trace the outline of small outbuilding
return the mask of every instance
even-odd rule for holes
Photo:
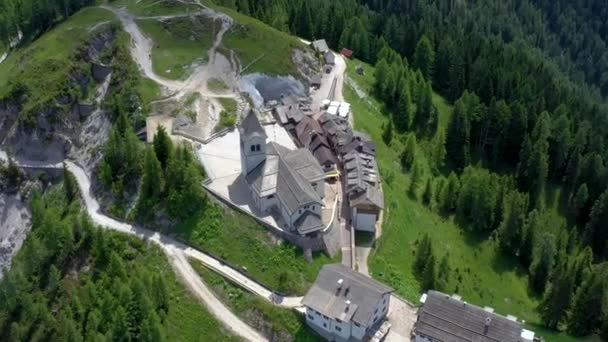
[[[335,61],[336,57],[335,54],[331,51],[327,51],[326,53],[325,51],[324,57],[325,63],[328,65],[335,65]]]
[[[317,52],[323,54],[325,54],[328,50],[329,52],[329,48],[326,41],[323,39],[319,39],[321,40],[316,40],[311,43],[311,47]]]
[[[341,50],[341,54],[345,57],[347,58],[351,58],[353,55],[353,51],[349,49],[345,48],[343,48]]]

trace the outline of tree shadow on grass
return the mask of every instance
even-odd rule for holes
[[[524,277],[528,274],[526,270],[520,263],[518,259],[514,256],[508,255],[500,250],[496,250],[493,256],[491,265],[493,270],[498,274],[501,274],[506,272],[510,272],[514,271],[519,278]]]

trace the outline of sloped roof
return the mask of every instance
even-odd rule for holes
[[[254,111],[252,109],[248,114],[238,126],[239,132],[241,136],[246,139],[256,135],[263,138],[267,138],[267,136],[264,129],[260,123]]]
[[[324,53],[329,50],[327,43],[324,39],[320,39],[320,40],[313,41],[311,44],[314,49],[319,52]]]
[[[334,53],[328,50],[328,51],[325,52],[324,57],[326,63],[329,64],[335,64],[335,57]]]
[[[308,116],[304,116],[300,122],[296,126],[296,135],[298,139],[303,146],[308,146],[311,139],[311,133],[317,133],[322,134],[323,130],[320,125],[318,121],[313,118]]]
[[[523,323],[510,320],[503,316],[489,312],[479,307],[436,291],[429,291],[425,302],[418,312],[418,320],[415,327],[417,333],[442,341],[467,342],[473,341],[478,342],[519,342],[523,327]],[[486,332],[485,327],[488,317],[490,322]]]
[[[375,187],[370,186],[366,186],[365,191],[357,193],[352,193],[349,197],[351,207],[356,207],[362,205],[370,206],[374,206],[380,209],[384,208],[384,201],[383,194]]]
[[[291,151],[284,156],[285,161],[289,164],[290,167],[300,174],[303,178],[309,182],[314,182],[319,180],[324,179],[325,175],[323,171],[318,162],[312,154],[307,148],[301,148],[296,150]]]
[[[341,264],[327,264],[322,267],[313,285],[309,290],[303,300],[303,305],[313,309],[329,317],[346,321],[351,320],[366,327],[374,314],[375,306],[383,295],[394,291],[393,289],[351,269]],[[342,285],[337,283],[342,278]],[[346,300],[351,302],[347,304]]]
[[[322,172],[321,168],[312,155],[302,157],[304,153],[291,154],[295,151],[290,151],[285,147],[279,144],[273,142],[269,142],[266,149],[267,153],[266,160],[256,167],[246,176],[246,180],[262,198],[271,195],[275,195],[288,211],[289,215],[293,214],[297,209],[304,205],[315,203],[322,204],[322,201],[318,194],[303,175],[313,177],[317,177],[318,172]],[[303,163],[294,165],[301,167],[297,169],[291,166],[286,157],[292,154],[294,158],[306,158],[307,161],[313,160],[312,167]],[[309,150],[301,149],[307,152],[310,154]]]
[[[310,211],[307,211],[299,217],[294,224],[297,231],[301,234],[305,234],[309,232],[314,231],[325,228],[320,216]]]

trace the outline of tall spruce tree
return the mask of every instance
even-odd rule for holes
[[[568,265],[567,263],[563,263],[555,272],[547,290],[544,295],[541,303],[539,306],[539,311],[544,324],[551,329],[557,330],[561,324],[565,321],[571,302],[572,294],[574,291],[574,285],[575,275],[572,269]]]
[[[414,61],[413,66],[421,71],[424,77],[430,80],[433,73],[433,69],[435,62],[435,54],[433,46],[430,40],[426,35],[422,35],[416,47],[414,57]]]
[[[606,265],[602,266],[598,265],[588,272],[583,282],[576,292],[573,299],[568,321],[568,332],[573,335],[578,336],[586,336],[596,331],[600,327],[602,316],[602,308],[601,304],[604,299],[605,292],[608,287],[607,281],[608,277],[606,270]]]

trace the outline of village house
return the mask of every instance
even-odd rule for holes
[[[360,341],[367,340],[382,323],[387,315],[390,304],[390,299],[393,289],[351,269],[341,264],[329,264],[322,267],[313,285],[302,301],[306,311],[306,322],[314,330],[329,341],[343,342],[350,341]]]
[[[308,148],[312,153],[325,171],[335,169],[337,162],[337,158],[332,151],[328,141],[325,137],[323,130],[318,121],[311,117],[307,116],[302,119],[295,128],[296,137],[300,146]]]
[[[378,167],[374,156],[353,150],[343,157],[344,165],[344,170],[346,174],[346,192],[348,196],[351,218],[351,224],[357,231],[375,232],[376,223],[384,206],[384,199],[379,187]]]
[[[492,308],[482,308],[463,301],[460,296],[454,295],[450,296],[436,291],[430,291],[421,297],[422,306],[418,311],[418,318],[413,331],[416,342],[465,342],[469,341],[484,342],[531,342],[536,341],[534,332],[524,329],[523,324],[511,315],[506,317],[496,314]]]
[[[257,210],[262,213],[276,214],[289,231],[302,235],[311,235],[325,228],[321,218],[325,185],[325,174],[318,162],[308,149],[302,148],[292,151],[275,142],[267,142],[267,136],[255,113],[251,111],[239,125],[242,175],[249,187]]]
[[[333,52],[328,50],[328,51],[325,52],[324,57],[325,64],[330,65],[335,65],[336,58]]]
[[[327,42],[323,39],[319,39],[321,40],[316,40],[311,43],[311,46],[317,53],[324,54],[328,51],[329,51],[329,48]]]

